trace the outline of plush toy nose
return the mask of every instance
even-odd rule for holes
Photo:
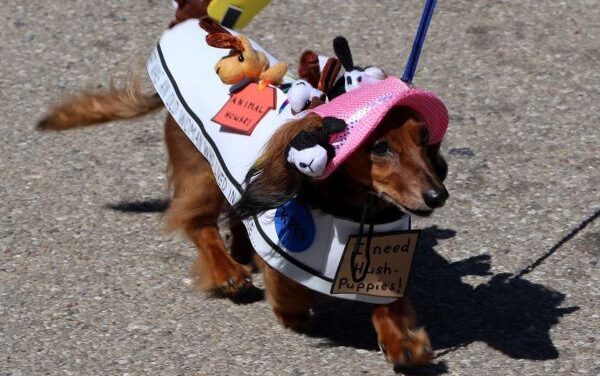
[[[442,207],[445,203],[449,196],[447,190],[443,186],[439,188],[431,188],[425,191],[422,195],[425,202],[430,208],[437,208]]]

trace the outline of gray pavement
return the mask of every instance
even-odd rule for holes
[[[385,375],[394,373],[377,350],[366,306],[326,300],[317,305],[313,335],[296,334],[279,327],[264,300],[242,306],[223,299],[211,299],[191,287],[188,271],[196,253],[180,236],[163,233],[160,213],[168,196],[165,178],[166,158],[161,126],[164,113],[134,121],[60,134],[39,134],[32,129],[47,105],[80,88],[105,87],[112,76],[122,77],[130,68],[142,66],[172,14],[167,0],[127,1],[26,1],[2,3],[0,94],[3,115],[0,124],[0,375]],[[421,323],[427,327],[440,357],[425,373],[451,375],[600,375],[600,326],[600,220],[593,220],[600,209],[599,135],[600,111],[600,10],[597,1],[439,1],[414,83],[440,93],[451,113],[451,126],[443,147],[451,166],[447,184],[452,199],[432,218],[415,220],[416,226],[425,229],[424,240],[417,257],[411,292]],[[245,30],[275,55],[295,65],[301,50],[308,47],[331,54],[331,39],[341,33],[349,39],[358,65],[376,64],[397,75],[401,73],[421,11],[422,1],[275,1]]]

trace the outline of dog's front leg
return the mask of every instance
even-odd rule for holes
[[[263,270],[264,274],[267,298],[270,303],[277,318],[284,327],[303,332],[310,330],[310,309],[314,300],[314,293],[309,289],[290,279],[274,269],[261,260],[257,260]]]
[[[251,278],[250,273],[230,256],[218,229],[218,219],[225,199],[217,184],[209,164],[202,156],[179,127],[170,115],[166,121],[165,135],[171,168],[170,180],[174,189],[174,195],[166,215],[169,228],[183,230],[194,243],[198,250],[198,256],[194,268],[198,284],[202,289],[222,293],[229,296],[234,296],[251,286]]]
[[[386,358],[389,362],[393,363],[395,367],[407,367],[424,365],[430,362],[434,358],[430,345],[429,337],[423,328],[416,328],[416,316],[408,298],[401,298],[391,303],[384,305],[378,305],[373,308],[372,317],[372,323],[377,333],[379,345]]]

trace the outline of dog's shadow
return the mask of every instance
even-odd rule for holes
[[[455,236],[455,231],[448,229],[440,229],[434,226],[423,230],[419,247],[415,256],[409,292],[421,326],[426,326],[434,349],[443,354],[458,347],[466,346],[475,341],[482,341],[511,358],[540,360],[557,358],[558,352],[551,340],[549,330],[558,322],[560,317],[578,309],[577,307],[559,308],[565,298],[564,294],[520,277],[503,274],[491,275],[490,270],[490,255],[481,255],[455,262],[450,262],[434,250],[439,239],[447,239]],[[378,349],[375,333],[370,323],[370,305],[323,298],[315,307],[315,318],[314,329],[311,335],[327,339],[323,346],[349,346],[361,349],[374,350]],[[462,282],[460,278],[468,275],[490,276],[488,281],[475,287]],[[439,374],[446,371],[445,365],[439,363],[437,368],[430,373]]]
[[[434,349],[441,355],[480,340],[511,358],[541,360],[557,358],[559,354],[550,337],[549,331],[563,315],[576,311],[578,307],[559,308],[565,298],[564,294],[539,284],[533,283],[520,276],[490,273],[491,256],[481,255],[455,262],[450,262],[435,250],[438,240],[453,238],[457,232],[450,229],[440,229],[435,226],[422,230],[419,247],[416,253],[408,292],[416,310],[420,325],[426,326]],[[325,339],[321,346],[346,346],[368,350],[378,350],[376,335],[370,323],[371,305],[323,297],[313,306],[315,314],[311,336]],[[152,200],[139,202],[123,202],[107,206],[111,209],[124,212],[163,212],[168,205],[168,200]],[[462,282],[461,278],[469,275],[489,277],[487,282],[474,287]],[[444,363],[438,363],[427,370],[429,374],[440,374],[448,371]],[[261,300],[263,296],[256,296],[247,303]],[[557,250],[557,245],[547,255]]]

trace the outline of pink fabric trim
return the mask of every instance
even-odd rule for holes
[[[376,128],[390,109],[396,106],[407,106],[419,113],[424,120],[430,132],[429,144],[437,144],[441,141],[447,129],[449,120],[447,110],[441,100],[432,93],[424,90],[412,87],[395,77],[388,77],[387,79],[372,85],[364,86],[340,96],[328,103],[321,105],[310,111],[323,117],[331,116],[345,120],[348,126],[346,130],[342,133],[332,136],[331,143],[335,147],[336,155],[327,166],[320,179],[324,179],[345,161],[368,137]]]

